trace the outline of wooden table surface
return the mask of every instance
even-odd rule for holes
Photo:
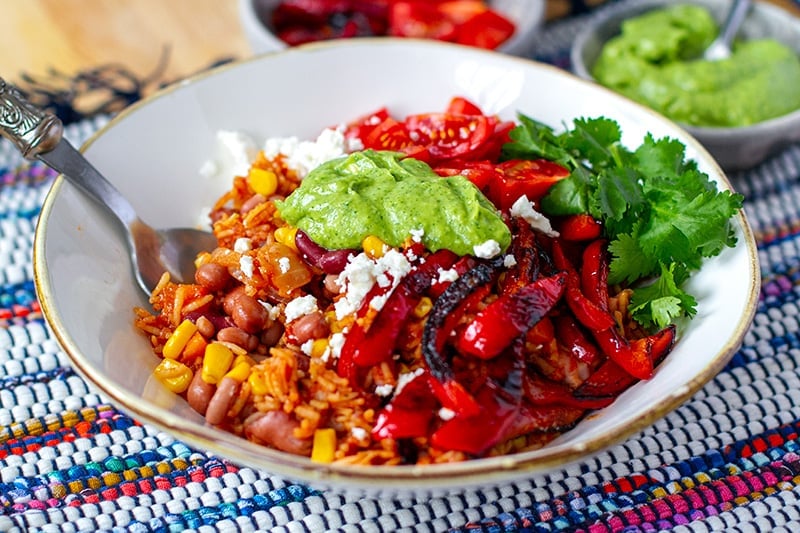
[[[49,70],[55,69],[68,76],[83,70],[107,64],[119,64],[141,78],[158,71],[160,81],[172,81],[201,70],[219,60],[248,57],[251,53],[242,31],[238,17],[236,0],[0,0],[0,77],[17,84],[22,72],[38,77],[46,76]],[[798,2],[791,0],[770,0],[799,15]],[[557,16],[561,7],[559,0],[553,0],[549,6],[549,16]]]

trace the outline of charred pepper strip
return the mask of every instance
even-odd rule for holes
[[[435,300],[424,327],[421,344],[422,355],[433,378],[434,393],[443,406],[457,413],[478,413],[479,407],[475,400],[455,379],[454,373],[442,354],[447,338],[442,334],[450,316],[463,301],[479,288],[492,282],[503,266],[503,258],[497,258],[491,261],[479,263],[454,281],[439,298]]]
[[[585,326],[591,330],[601,330],[615,326],[613,318],[608,312],[585,295],[581,288],[581,277],[567,256],[558,240],[554,240],[552,248],[553,258],[556,267],[567,273],[567,287],[565,295],[566,302],[577,319]]]
[[[339,358],[339,365],[345,368],[352,363],[361,367],[372,366],[390,358],[398,337],[403,326],[440,270],[449,268],[458,258],[452,251],[442,249],[428,256],[424,262],[402,280],[388,298],[383,307],[367,328],[357,321],[347,336]],[[369,308],[371,300],[366,298],[361,307]],[[358,313],[366,315],[366,311]]]
[[[604,306],[595,303],[582,293],[580,286],[580,278],[558,242],[553,241],[553,255],[556,266],[568,271],[567,301],[576,317],[590,332],[599,347],[607,357],[613,360],[632,376],[639,379],[649,379],[653,372],[653,362],[643,351],[634,351],[629,343],[617,329],[616,323],[607,308],[607,302]],[[587,320],[585,315],[578,311],[584,304],[591,308],[591,314],[600,313],[606,316],[606,326],[594,319]],[[586,256],[592,254],[598,254],[603,249],[593,248],[588,248],[589,252],[584,254],[583,262],[591,262],[598,258]],[[589,293],[597,295],[601,289],[594,287],[589,287]],[[582,295],[582,300],[580,305],[572,296],[577,293]],[[593,278],[598,285],[604,277],[600,275]]]
[[[517,339],[513,347],[503,354],[511,357],[510,366],[504,373],[505,378],[502,383],[488,377],[476,391],[475,398],[480,409],[472,415],[459,414],[443,423],[431,436],[431,443],[438,448],[459,450],[476,455],[482,455],[494,445],[507,439],[508,435],[519,415],[523,396],[522,385],[525,369],[522,339]]]
[[[490,359],[497,356],[516,338],[527,331],[550,311],[563,294],[566,283],[566,274],[562,272],[552,276],[539,279],[511,293],[503,294],[478,313],[475,317],[458,336],[456,346],[460,352],[470,354],[483,359]]]
[[[573,392],[576,397],[589,398],[615,398],[638,381],[612,359],[608,359]],[[643,357],[651,359],[656,365],[662,361],[672,349],[676,335],[676,328],[673,324],[653,335],[632,342],[632,351],[641,352]]]

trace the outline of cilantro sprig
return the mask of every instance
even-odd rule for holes
[[[656,139],[648,133],[639,147],[632,151],[621,144],[621,129],[616,121],[604,117],[575,119],[573,128],[557,134],[551,127],[520,113],[517,126],[511,133],[511,141],[503,147],[503,158],[545,158],[560,163],[571,171],[570,176],[554,185],[543,199],[540,208],[547,215],[563,215],[589,213],[603,223],[611,255],[609,283],[631,285],[634,289],[630,310],[635,320],[646,326],[664,327],[680,316],[693,317],[696,313],[697,300],[681,288],[692,273],[701,267],[703,259],[717,255],[725,248],[737,244],[730,219],[742,208],[743,196],[726,190],[720,191],[707,175],[698,169],[696,162],[685,157],[685,147],[680,141],[669,138]]]

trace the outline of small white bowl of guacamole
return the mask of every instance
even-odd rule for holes
[[[730,0],[629,0],[600,10],[584,32],[574,42],[571,59],[574,72],[648,106],[681,125],[701,142],[727,171],[753,167],[789,143],[800,141],[800,21],[779,7],[762,2],[755,2],[737,37],[731,58],[715,61],[702,60],[702,52],[715,37],[730,5]]]

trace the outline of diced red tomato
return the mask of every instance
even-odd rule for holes
[[[565,167],[550,161],[541,159],[537,160],[511,160],[501,163],[497,166],[501,171],[497,179],[488,184],[487,197],[502,210],[507,210],[523,195],[527,197],[529,201],[538,202],[547,192],[552,185],[569,176],[569,172]]]
[[[446,110],[446,114],[479,115],[483,115],[484,114],[478,106],[464,97],[456,96],[451,99]]]
[[[358,119],[347,125],[344,134],[347,138],[357,138],[363,141],[369,134],[372,130],[391,117],[386,107],[382,107],[373,112]]]
[[[567,216],[557,222],[557,228],[562,239],[573,241],[578,241],[591,240],[600,237],[602,230],[602,225],[589,214],[579,214]]]
[[[507,40],[514,33],[515,27],[513,23],[493,10],[486,10],[473,16],[458,26],[456,42],[466,45],[489,49],[494,49]]]
[[[489,161],[477,161],[473,162],[468,162],[451,167],[447,166],[441,166],[434,169],[436,173],[443,177],[448,176],[460,175],[466,178],[482,190],[494,179],[497,173],[495,165]]]
[[[393,150],[398,151],[413,144],[405,125],[389,117],[372,129],[362,140],[365,147],[378,150]]]
[[[457,26],[452,20],[444,17],[435,4],[419,1],[413,1],[407,2],[399,1],[392,4],[389,11],[389,22],[388,33],[393,36],[442,40],[453,40],[456,34]]]
[[[416,143],[425,145],[430,156],[431,162],[444,161],[456,158],[465,158],[483,146],[494,132],[494,128],[488,117],[481,115],[455,115],[443,113],[427,113],[407,116],[405,123],[409,133]]]

